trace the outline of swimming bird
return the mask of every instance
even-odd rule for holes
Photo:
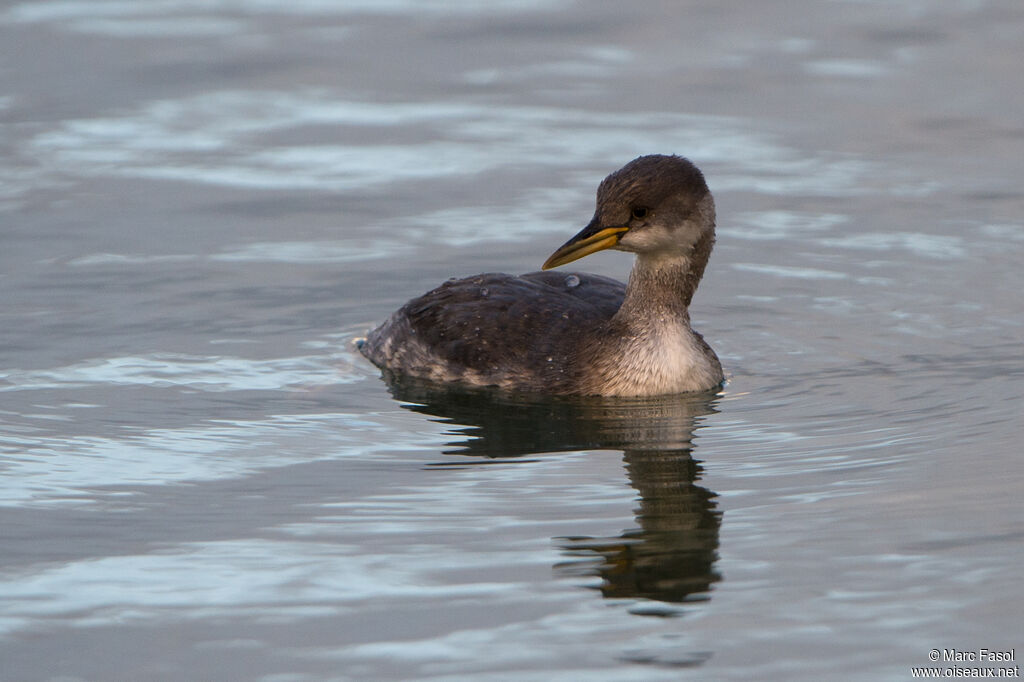
[[[594,274],[537,272],[517,276],[494,272],[449,281],[404,305],[368,335],[360,350],[386,373],[470,387],[494,387],[510,391],[562,395],[645,396],[701,391],[716,387],[724,381],[721,363],[709,345],[690,326],[689,307],[715,242],[715,204],[701,171],[687,159],[678,156],[652,155],[637,158],[606,177],[598,186],[596,212],[588,225],[554,252],[541,267],[546,271],[607,248],[637,254],[627,285]]]

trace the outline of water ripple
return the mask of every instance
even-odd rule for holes
[[[746,121],[727,117],[668,113],[629,114],[546,107],[490,107],[444,101],[373,103],[340,99],[323,90],[291,91],[221,91],[173,100],[160,100],[116,116],[65,121],[60,128],[37,135],[25,143],[25,157],[35,159],[53,171],[88,176],[139,177],[247,188],[337,191],[380,186],[395,182],[477,174],[520,164],[576,169],[588,164],[604,167],[610,158],[625,158],[654,150],[683,150],[706,166],[727,162],[728,170],[716,174],[715,186],[721,190],[741,190],[768,194],[849,196],[871,191],[859,180],[882,172],[863,160],[823,155],[811,157],[751,131]],[[333,126],[353,141],[341,144],[292,144],[266,139],[273,133],[311,126]],[[392,127],[414,128],[421,138],[398,145],[387,141]],[[908,189],[894,178],[887,191],[897,193]]]
[[[326,414],[281,415],[259,420],[221,420],[180,428],[155,428],[117,433],[111,436],[42,435],[34,432],[0,437],[0,451],[6,451],[0,486],[0,505],[32,505],[93,506],[102,500],[123,509],[131,507],[131,496],[120,498],[117,491],[104,493],[96,489],[114,486],[163,485],[243,477],[257,471],[302,462],[344,457],[366,458],[396,447],[387,436],[394,431],[386,421],[375,421],[363,414],[337,412]],[[416,449],[419,445],[406,442],[404,449]]]
[[[19,24],[53,24],[60,28],[77,32],[126,37],[188,34],[185,29],[198,29],[199,35],[221,35],[236,32],[241,20],[215,17],[181,17],[185,13],[238,15],[308,17],[312,18],[363,14],[398,15],[414,14],[429,15],[499,13],[558,9],[563,3],[546,0],[494,0],[483,4],[476,0],[447,0],[443,2],[417,2],[413,0],[347,0],[341,3],[330,0],[295,0],[285,4],[266,0],[219,0],[213,8],[207,0],[152,0],[142,3],[125,0],[105,0],[101,2],[66,0],[49,1],[16,4],[0,15],[0,22]]]
[[[157,353],[143,356],[129,356],[94,360],[54,369],[30,370],[12,370],[0,374],[0,391],[55,389],[86,386],[91,384],[114,385],[181,386],[207,392],[218,392],[242,390],[277,390],[291,388],[352,383],[363,379],[359,376],[343,373],[324,356],[304,356],[259,360],[226,356],[195,356],[167,353]]]

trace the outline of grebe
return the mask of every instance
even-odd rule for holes
[[[551,255],[541,268],[548,270],[606,248],[636,253],[628,285],[594,274],[537,272],[516,276],[494,272],[450,281],[404,305],[369,335],[360,348],[365,356],[386,372],[451,384],[555,395],[645,396],[709,390],[723,383],[722,367],[712,348],[691,328],[688,308],[714,246],[715,206],[702,174],[689,160],[676,156],[652,155],[639,157],[607,177],[598,187],[596,213],[588,225]]]

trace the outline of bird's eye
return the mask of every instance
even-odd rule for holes
[[[648,209],[645,207],[633,207],[631,213],[632,217],[635,219],[643,219],[647,217],[648,213]]]

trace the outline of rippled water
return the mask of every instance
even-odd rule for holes
[[[1023,10],[1016,2],[649,3],[637,9],[550,0],[491,2],[89,2],[43,0],[0,9],[0,285],[0,679],[443,680],[908,679],[932,649],[1021,649],[1019,570],[1024,542],[1020,443],[1024,370],[1020,264],[1024,258],[1024,88],[1021,81]],[[719,240],[692,314],[730,373],[720,394],[639,401],[525,401],[382,381],[352,343],[403,301],[458,273],[531,270],[590,218],[597,181],[629,159],[650,152],[686,154],[702,167],[718,200]],[[630,266],[624,254],[597,254],[580,267],[622,278]]]

